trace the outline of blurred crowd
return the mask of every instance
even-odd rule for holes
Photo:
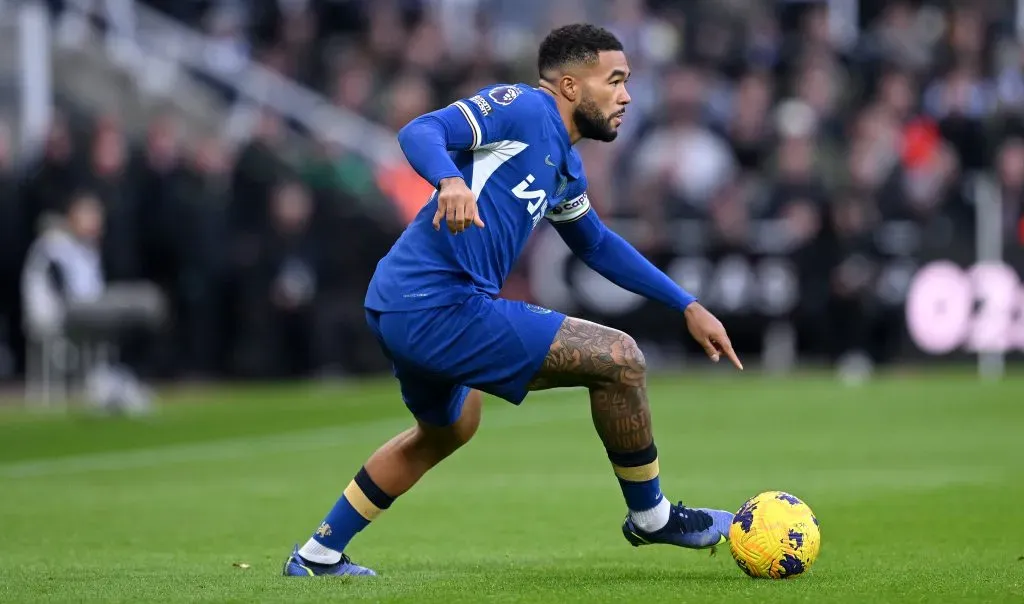
[[[809,346],[833,358],[865,347],[877,358],[885,357],[885,333],[899,329],[897,311],[878,312],[883,259],[929,243],[941,247],[974,237],[973,174],[991,171],[1002,194],[1006,245],[1020,247],[1024,232],[1024,55],[1011,0],[935,1],[607,0],[147,0],[147,4],[211,35],[210,70],[232,71],[251,59],[321,92],[334,103],[396,131],[409,120],[494,82],[536,82],[536,43],[554,25],[583,20],[604,24],[624,41],[632,69],[628,115],[615,144],[581,144],[595,206],[607,217],[635,217],[644,227],[635,240],[641,250],[655,255],[678,244],[669,226],[676,220],[703,221],[708,255],[763,246],[757,222],[772,218],[782,227],[771,234],[801,265],[800,320],[820,339]],[[409,215],[363,157],[325,145],[298,161],[285,162],[274,146],[288,123],[266,112],[252,140],[234,149],[216,138],[181,141],[172,119],[156,119],[144,140],[126,141],[115,116],[97,115],[82,123],[58,117],[42,157],[15,174],[0,127],[0,253],[6,314],[17,317],[19,263],[47,211],[59,213],[73,195],[94,195],[107,211],[102,255],[107,280],[146,278],[160,284],[172,301],[175,326],[149,355],[155,373],[272,376],[377,370],[381,366],[363,329],[360,303],[370,272]],[[509,284],[512,295],[531,295],[516,277]],[[897,232],[882,228],[889,223],[912,226]]]

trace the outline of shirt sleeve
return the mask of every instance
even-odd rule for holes
[[[508,138],[513,134],[518,122],[529,119],[530,99],[519,98],[525,95],[520,87],[508,85],[501,85],[468,98],[458,100],[446,107],[417,117],[399,131],[398,140],[411,166],[425,179],[436,187],[443,178],[462,176],[448,152],[463,150],[474,150],[491,143]]]
[[[548,211],[548,219],[575,255],[591,268],[615,284],[629,291],[664,304],[678,311],[683,310],[697,299],[681,288],[619,235],[608,229],[591,207],[585,191],[580,194],[569,198]]]

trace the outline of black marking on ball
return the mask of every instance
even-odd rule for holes
[[[788,538],[791,543],[793,548],[798,550],[803,546],[804,537],[803,533],[791,529],[788,534]]]
[[[798,498],[787,493],[781,493],[775,497],[776,499],[787,502],[794,506],[799,505],[802,503]]]
[[[733,524],[740,524],[741,528],[744,532],[750,532],[752,525],[754,512],[757,508],[757,504],[751,500],[747,500],[733,519]]]
[[[791,554],[785,554],[780,562],[782,570],[779,577],[784,578],[799,575],[805,570],[804,564],[796,557]]]

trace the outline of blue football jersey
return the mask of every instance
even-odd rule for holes
[[[486,228],[471,227],[458,235],[450,233],[442,220],[441,231],[435,231],[431,222],[438,206],[436,191],[378,265],[364,301],[367,308],[382,312],[429,308],[459,303],[476,294],[496,297],[535,228],[543,218],[553,223],[577,221],[590,211],[582,160],[572,145],[553,98],[547,93],[525,84],[491,86],[432,114],[444,122],[450,157],[477,199],[478,210]]]

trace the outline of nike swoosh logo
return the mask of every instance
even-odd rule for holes
[[[551,160],[550,155],[545,156],[545,163],[549,166],[553,167],[557,167]]]

